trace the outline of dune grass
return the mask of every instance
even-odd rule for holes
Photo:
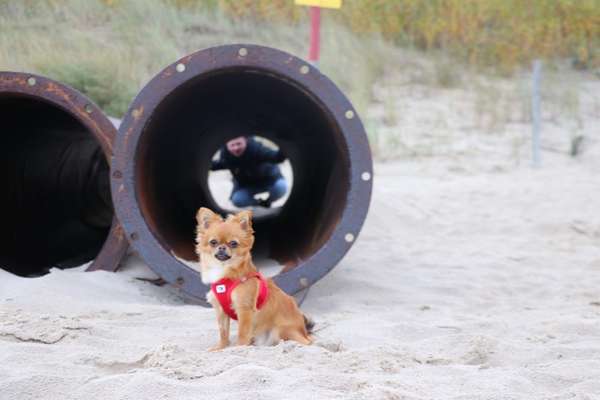
[[[465,64],[492,67],[502,73],[508,73],[536,58],[571,58],[574,66],[579,68],[600,67],[600,0],[385,0],[346,0],[341,10],[328,11],[332,17],[348,26],[352,31],[357,33],[376,32],[399,44],[424,50],[441,49]],[[303,18],[303,11],[290,0],[218,0],[218,6],[233,16],[294,21]],[[197,4],[199,0],[178,0],[178,4]]]
[[[161,0],[23,0],[0,0],[0,69],[26,71],[43,74],[73,86],[88,95],[110,115],[121,116],[142,85],[167,65],[184,55],[196,50],[222,44],[241,43],[261,44],[276,47],[302,57],[307,54],[308,29],[306,24],[292,24],[281,22],[258,22],[251,19],[233,20],[209,1],[200,6],[182,8]],[[372,83],[381,72],[385,47],[394,48],[373,35],[359,37],[331,19],[324,19],[323,36],[323,58],[319,67],[341,87],[360,111],[364,111],[368,105]]]
[[[434,154],[431,149],[416,147],[404,142],[405,111],[398,103],[398,97],[411,98],[411,91],[460,90],[472,99],[474,112],[464,117],[474,119],[464,123],[483,133],[496,134],[505,130],[507,123],[526,122],[529,114],[528,59],[534,56],[555,57],[563,65],[591,68],[597,64],[598,24],[589,23],[598,20],[600,0],[544,0],[517,3],[513,0],[440,0],[347,0],[342,11],[324,11],[322,18],[322,58],[318,67],[347,94],[363,118],[376,158]],[[276,47],[301,57],[306,57],[309,33],[306,7],[294,7],[291,0],[0,0],[0,70],[25,71],[45,75],[75,87],[90,97],[110,116],[120,117],[144,84],[168,64],[193,51],[221,44],[248,43]],[[543,82],[545,108],[558,118],[577,120],[574,132],[580,132],[578,88],[575,83],[566,81],[561,70]],[[431,135],[450,129],[441,113]],[[494,71],[512,72],[511,82],[500,82]],[[377,87],[394,86],[378,99],[374,98]],[[371,110],[380,102],[381,115]],[[492,64],[495,68],[480,68]],[[531,36],[525,40],[526,30]]]

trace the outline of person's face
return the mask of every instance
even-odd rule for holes
[[[247,141],[245,137],[241,136],[233,139],[227,142],[226,146],[228,151],[233,155],[237,157],[239,157],[243,154],[245,150],[247,145]]]

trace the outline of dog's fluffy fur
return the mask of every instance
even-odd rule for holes
[[[261,344],[274,344],[282,340],[293,340],[307,345],[313,342],[310,334],[313,324],[299,309],[294,299],[281,290],[271,279],[267,279],[269,294],[267,299],[259,311],[256,307],[257,298],[259,293],[259,279],[248,279],[236,287],[232,292],[232,306],[238,317],[238,345]],[[251,211],[243,211],[235,215],[231,215],[225,220],[207,208],[200,208],[196,215],[197,223],[196,252],[199,257],[202,280],[205,284],[210,284],[223,278],[240,279],[257,270],[251,259],[251,251],[254,241]],[[223,310],[219,302],[210,291],[206,297],[216,311],[220,335],[219,343],[210,350],[221,350],[229,345],[230,318]]]

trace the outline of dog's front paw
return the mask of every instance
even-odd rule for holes
[[[237,343],[235,344],[238,346],[249,346],[254,344],[254,340],[251,338],[249,339],[238,339]]]
[[[216,345],[209,348],[208,351],[210,352],[214,352],[222,350],[229,346],[227,345],[229,344],[220,343]]]

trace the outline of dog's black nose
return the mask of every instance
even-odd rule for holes
[[[218,247],[218,252],[226,252],[227,249],[226,246],[222,245]]]

